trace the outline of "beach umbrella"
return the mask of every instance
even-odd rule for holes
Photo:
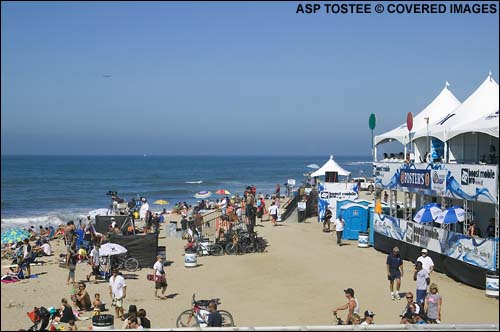
[[[315,169],[319,169],[321,167],[316,164],[310,164],[306,166],[309,168]]]
[[[110,256],[123,254],[127,252],[126,248],[118,244],[112,243],[106,243],[101,246],[99,250],[99,255],[102,256]]]
[[[437,203],[430,203],[421,208],[415,215],[413,219],[415,222],[420,223],[424,223],[431,222],[435,221],[438,216],[442,213],[442,211]]]
[[[231,195],[231,194],[228,190],[222,189],[220,189],[215,192],[215,193],[219,195]]]
[[[199,191],[201,192],[197,192],[194,196],[196,198],[200,199],[204,199],[210,197],[212,194],[212,192],[208,191]]]
[[[463,222],[465,219],[465,210],[462,208],[458,206],[454,206],[450,208],[449,208],[444,211],[437,217],[436,222],[442,224],[453,224],[459,222]]]
[[[29,232],[19,228],[18,228],[7,230],[1,234],[1,243],[4,244],[16,243],[25,239],[28,239],[32,236]]]
[[[160,205],[167,205],[170,203],[166,200],[157,200],[153,203],[155,204]]]

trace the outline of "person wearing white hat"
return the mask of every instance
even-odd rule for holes
[[[429,255],[428,257],[428,252],[425,248],[421,250],[421,256],[416,260],[422,262],[423,269],[424,267],[430,275],[433,270],[434,264],[432,259]]]

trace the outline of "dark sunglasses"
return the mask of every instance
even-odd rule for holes
[[[406,299],[412,299],[414,297],[412,296],[407,296]]]

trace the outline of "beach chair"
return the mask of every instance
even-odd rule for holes
[[[52,227],[51,229],[50,227],[50,231],[48,236],[48,240],[52,240],[54,237],[56,230],[56,229]]]

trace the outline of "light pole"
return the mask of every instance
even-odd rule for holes
[[[427,149],[428,150],[425,152],[429,154],[431,153],[431,149],[429,139],[429,117],[425,117],[424,119],[425,119],[427,127]],[[426,154],[425,159],[426,157],[426,162],[427,160],[427,154]]]

